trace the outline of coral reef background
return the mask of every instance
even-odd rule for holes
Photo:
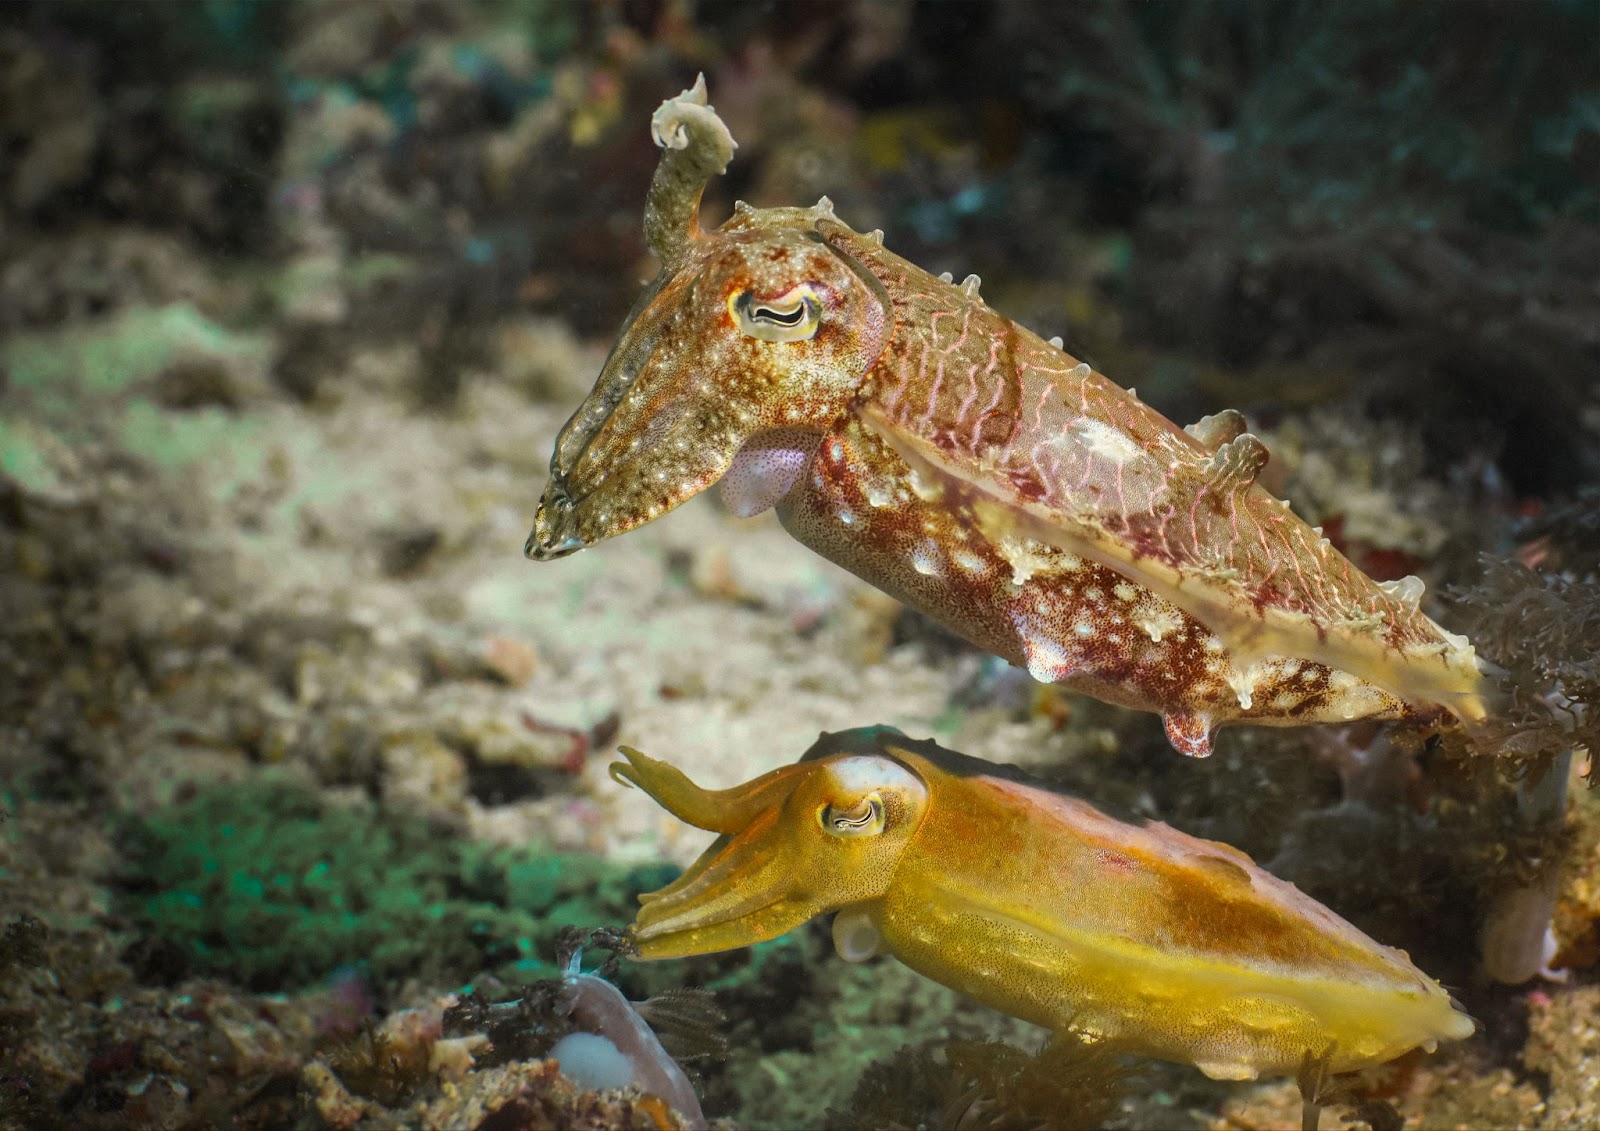
[[[790,761],[822,731],[885,722],[1243,849],[1452,986],[1484,1027],[1477,1039],[1322,1092],[1342,1112],[1377,1125],[1571,1127],[1600,1123],[1600,807],[1583,778],[1600,712],[1600,6],[1590,0],[1474,4],[1225,0],[1148,5],[860,0],[850,3],[211,0],[184,4],[58,0],[0,7],[0,1126],[678,1126],[682,1116],[636,1092],[584,1091],[543,1058],[571,1026],[556,1004],[562,928],[616,928],[703,840],[606,777],[609,750],[622,740],[724,786]],[[597,374],[609,339],[652,269],[641,234],[652,108],[702,71],[741,148],[705,212],[833,198],[840,216],[930,270],[981,273],[987,299],[1181,420],[1236,406],[1271,447],[1270,484],[1375,578],[1423,577],[1433,612],[1508,673],[1503,726],[1471,750],[1455,735],[1229,730],[1203,764],[1175,757],[1153,719],[1041,690],[800,549],[770,519],[734,520],[709,496],[634,534],[552,566],[519,557],[555,432]],[[614,971],[695,1076],[707,1116],[742,1127],[1027,1125],[1042,1109],[1116,1127],[1297,1125],[1302,1086],[1210,1083],[1188,1068],[1116,1060],[987,1011],[886,961],[847,966],[818,924],[744,953]],[[1479,927],[1506,891],[1554,889],[1554,961],[1568,980],[1499,987],[1480,974]],[[1526,798],[1576,750],[1564,813],[1535,819]],[[725,1019],[672,998],[684,986],[710,990]]]

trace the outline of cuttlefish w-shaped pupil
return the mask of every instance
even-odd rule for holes
[[[829,806],[824,809],[823,816],[824,826],[834,835],[844,837],[876,835],[884,829],[884,814],[882,801],[877,796],[868,796],[852,807],[845,809],[839,809]]]
[[[731,308],[741,330],[748,336],[767,341],[803,341],[813,337],[820,324],[821,304],[808,286],[802,286],[771,299],[757,297],[747,290],[734,296]]]
[[[785,311],[771,305],[750,305],[750,317],[754,320],[765,321],[784,326],[795,326],[800,324],[807,312],[803,301],[795,303],[792,309]]]

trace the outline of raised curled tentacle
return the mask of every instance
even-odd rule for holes
[[[698,212],[701,196],[710,177],[724,172],[737,146],[728,129],[709,104],[704,76],[700,75],[692,87],[664,102],[651,119],[652,138],[663,151],[647,197],[644,224],[647,244],[661,261],[663,272],[674,272],[681,266],[688,246],[699,235]]]
[[[628,746],[621,746],[620,751],[628,761],[612,763],[609,768],[612,778],[622,784],[637,786],[675,817],[695,827],[727,835],[741,832],[763,809],[775,805],[792,789],[801,769],[797,766],[782,767],[740,786],[725,790],[706,790],[697,785],[677,768]]]

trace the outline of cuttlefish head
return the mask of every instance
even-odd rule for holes
[[[697,210],[705,183],[732,155],[733,139],[708,105],[702,83],[662,106],[653,127],[664,152],[646,207],[646,235],[663,268],[633,309],[591,393],[558,435],[547,484],[524,553],[535,560],[552,560],[650,521],[720,480],[734,512],[749,516],[775,504],[798,483],[823,434],[847,415],[853,394],[885,346],[892,319],[886,290],[856,259],[830,245],[818,225],[833,221],[832,207],[755,209],[741,205],[727,223],[711,233],[700,229]]]
[[[723,792],[703,790],[674,767],[623,746],[626,761],[612,764],[611,773],[620,782],[638,786],[680,820],[721,835],[680,878],[659,891],[643,895],[633,933],[642,959],[661,959],[723,951],[775,938],[818,915],[851,905],[868,904],[883,897],[928,805],[928,785],[906,765],[882,754],[841,752],[788,766]]]

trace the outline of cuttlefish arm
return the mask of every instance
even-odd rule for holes
[[[898,843],[915,826],[910,817],[925,801],[925,791],[915,776],[873,757],[840,756],[817,764],[803,762],[771,772],[743,786],[721,791],[700,790],[676,768],[624,746],[626,761],[611,764],[612,777],[643,790],[686,823],[722,834],[681,877],[660,891],[644,895],[633,929],[640,956],[649,959],[680,957],[731,949],[775,938],[817,916],[845,904],[880,898],[888,882],[882,845]],[[832,832],[815,836],[817,823],[827,823]],[[898,831],[887,832],[884,825],[892,813]]]
[[[1022,777],[884,727],[826,735],[800,762],[728,791],[702,791],[669,765],[628,749],[612,771],[685,819],[721,835],[685,874],[662,891],[645,896],[633,929],[643,959],[711,953],[774,938],[816,915],[837,911],[833,935],[841,953],[855,961],[886,950],[918,971],[1000,1010],[1049,1027],[1075,1029],[1128,1051],[1196,1065],[1218,1079],[1289,1073],[1332,1047],[1331,1070],[1350,1071],[1473,1033],[1473,1022],[1400,951],[1383,946],[1233,849],[1156,824],[1128,824]]]

